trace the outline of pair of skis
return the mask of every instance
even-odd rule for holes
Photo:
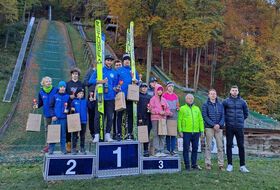
[[[96,51],[97,73],[97,80],[103,80],[103,71],[105,47],[105,35],[102,35],[101,25],[101,21],[96,19],[95,24],[96,46]],[[131,70],[133,74],[132,78],[135,82],[136,78],[135,56],[134,51],[134,21],[130,22],[130,27],[128,31],[127,29],[127,35],[126,52],[130,54],[131,62]],[[100,114],[100,139],[103,140],[104,134],[104,123],[103,119],[104,115],[104,98],[103,85],[98,85],[97,89],[98,105],[98,111]],[[137,102],[133,102],[133,124],[134,138],[138,140],[137,117]]]
[[[126,52],[130,54],[131,62],[131,70],[133,75],[132,78],[133,81],[136,81],[136,72],[135,61],[134,44],[134,22],[132,21],[131,20],[129,29],[127,29],[127,35],[126,40],[127,38],[126,47]],[[137,102],[133,102],[133,134],[135,139],[137,140],[138,138],[137,119]]]
[[[103,68],[105,60],[105,36],[102,32],[101,27],[101,22],[100,20],[96,20],[95,23],[95,27],[96,47],[96,59],[97,67],[96,65],[97,71],[97,80],[103,80]],[[97,89],[97,91],[98,111],[100,115],[99,119],[100,131],[100,139],[103,140],[104,140],[104,119],[103,121],[104,115],[104,97],[103,84],[98,84]]]

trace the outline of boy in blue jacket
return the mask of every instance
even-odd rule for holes
[[[72,101],[71,106],[71,112],[79,113],[80,115],[81,128],[80,135],[80,149],[81,153],[86,154],[85,149],[85,138],[87,119],[87,101],[84,96],[84,91],[82,88],[78,88],[75,93],[76,98]],[[77,144],[78,132],[73,132],[71,142],[72,140],[72,149],[71,151],[73,155],[77,154],[77,149],[76,151]]]
[[[60,81],[58,85],[59,90],[58,93],[54,95],[50,102],[50,111],[52,118],[52,124],[59,124],[61,127],[60,139],[61,151],[64,154],[66,154],[66,136],[67,116],[68,111],[69,113],[70,98],[68,94],[66,92],[66,84],[64,81]],[[49,146],[49,154],[53,154],[55,146],[55,143],[50,143]]]
[[[138,80],[134,81],[132,80],[133,72],[132,74],[130,63],[130,59],[131,59],[129,54],[124,54],[123,57],[123,67],[120,67],[117,71],[119,81],[123,81],[123,83],[121,86],[121,91],[124,92],[125,96],[126,97],[127,97],[128,89],[128,85],[132,84],[133,82],[136,83],[137,83],[139,79],[138,72],[136,72],[136,79]],[[133,101],[126,100],[126,110],[127,116],[128,122],[127,120],[128,126],[128,133],[126,137],[127,140],[133,140],[133,115]],[[123,115],[125,110],[118,112],[117,119],[117,131],[121,132],[122,120]],[[117,134],[117,136],[121,136],[121,134]]]
[[[106,55],[105,58],[105,64],[103,68],[103,80],[97,80],[97,71],[94,72],[89,81],[90,84],[93,84],[97,86],[99,85],[103,85],[104,90],[104,118],[108,121],[104,122],[106,121],[103,122],[106,123],[105,142],[109,142],[113,141],[110,134],[113,123],[113,117],[115,105],[115,99],[116,93],[114,89],[116,89],[115,87],[117,86],[118,82],[117,74],[114,68],[112,67],[114,58],[110,55]],[[95,136],[93,140],[94,143],[99,142],[100,136],[100,114],[98,111],[98,106],[95,106]],[[96,94],[96,98],[98,102],[98,94]]]

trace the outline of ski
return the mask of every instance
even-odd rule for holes
[[[97,80],[103,80],[103,54],[102,41],[101,22],[100,20],[96,20],[95,23],[95,27],[96,45],[96,53],[97,71]],[[98,111],[100,115],[100,139],[103,140],[104,134],[104,124],[103,120],[104,112],[104,104],[103,85],[101,84],[100,83],[97,87]]]
[[[130,31],[129,29],[130,37],[130,41],[129,39],[130,44],[130,48],[131,65],[131,70],[133,74],[133,80],[136,80],[136,71],[135,62],[134,45],[134,23],[132,20],[130,23]],[[133,102],[133,131],[135,140],[139,139],[138,138],[138,134],[137,121],[137,102]]]

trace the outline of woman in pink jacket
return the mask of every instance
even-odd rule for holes
[[[153,145],[155,149],[155,155],[153,156],[160,157],[166,156],[168,155],[163,152],[164,150],[165,140],[165,136],[161,135],[158,135],[158,127],[159,121],[163,119],[166,123],[166,116],[170,116],[173,114],[172,113],[169,109],[168,103],[167,103],[166,99],[162,97],[163,92],[163,88],[161,85],[157,84],[155,87],[155,94],[151,99],[149,105],[150,105],[151,117],[152,124],[154,136],[153,137]]]

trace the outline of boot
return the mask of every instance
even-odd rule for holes
[[[67,142],[66,149],[67,153],[71,153],[71,142]]]

